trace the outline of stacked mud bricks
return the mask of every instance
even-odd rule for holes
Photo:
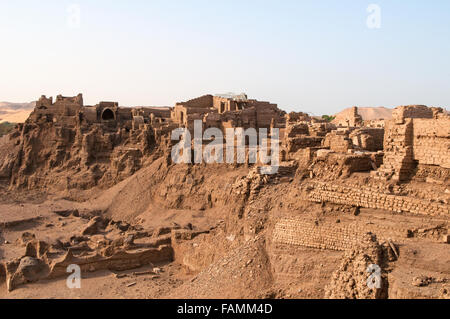
[[[380,193],[379,189],[361,188],[351,187],[343,185],[331,184],[320,182],[316,182],[311,185],[313,185],[313,190],[309,193],[308,197],[310,201],[321,203],[322,202],[331,202],[337,204],[351,205],[360,207],[389,210],[400,213],[407,212],[415,214],[434,215],[439,215],[450,216],[450,205],[418,199],[411,197]]]
[[[384,149],[385,155],[383,164],[378,171],[373,173],[374,177],[379,178],[392,178],[393,180],[404,181],[408,179],[418,164],[434,165],[446,168],[450,168],[450,117],[441,112],[436,112],[435,109],[424,106],[403,106],[394,110],[393,115],[393,120],[387,121],[385,127]]]
[[[273,236],[273,242],[276,244],[300,246],[311,248],[341,251],[349,250],[359,246],[365,239],[369,232],[367,228],[357,225],[350,224],[346,225],[327,223],[317,223],[311,220],[295,219],[286,218],[278,221],[275,225]]]

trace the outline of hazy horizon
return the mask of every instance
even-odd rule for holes
[[[280,1],[230,1],[226,2],[186,1],[73,1],[44,0],[39,2],[21,0],[0,2],[0,40],[3,46],[1,51],[0,101],[22,103],[34,101],[42,94],[55,97],[58,93],[69,97],[83,92],[85,104],[92,105],[104,100],[117,101],[124,106],[154,105],[167,106],[202,95],[244,91],[251,98],[270,101],[287,111],[301,111],[317,114],[334,114],[350,106],[391,108],[399,105],[418,104],[449,108],[450,60],[450,2],[442,0],[430,2],[416,0],[405,3],[398,1]],[[373,2],[379,10],[379,27],[371,28],[366,22],[375,12],[367,9]]]

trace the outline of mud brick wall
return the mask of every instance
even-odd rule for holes
[[[433,116],[433,110],[423,105],[412,105],[408,106],[402,106],[398,107],[394,110],[393,111],[392,115],[393,117],[399,124],[402,123],[405,118],[432,118]]]
[[[298,137],[296,136],[303,135],[309,135],[309,128],[307,124],[308,123],[296,123],[292,124],[288,123],[288,124],[286,127],[286,137],[291,138]]]
[[[222,113],[228,111],[232,111],[236,110],[236,102],[231,100],[227,98],[215,96],[213,98],[213,107],[220,113]]]
[[[61,116],[58,121],[58,125],[65,127],[75,127],[77,124],[76,118],[73,116]]]
[[[372,170],[372,156],[368,154],[362,154],[358,155],[354,154],[350,155],[345,154],[342,158],[342,154],[330,154],[330,158],[336,158],[336,162],[339,162],[341,157],[343,160],[343,164],[348,167],[348,169],[350,173],[357,172],[364,172]]]
[[[302,246],[310,248],[323,249],[342,251],[348,250],[358,246],[364,240],[364,236],[369,232],[363,227],[359,227],[356,225],[345,225],[326,223],[317,224],[311,220],[292,219],[286,218],[278,221],[275,225],[273,235],[273,242],[276,244],[284,244],[289,245]]]
[[[446,168],[450,168],[450,117],[446,116],[435,118],[429,118],[433,116],[432,109],[420,106],[421,107],[402,107],[396,110],[395,118],[390,121],[386,121],[384,145],[384,163],[376,175],[383,177],[392,177],[399,180],[407,180],[410,176],[413,170],[418,164],[429,165],[434,165]],[[407,116],[412,118],[404,118]]]
[[[301,149],[303,149],[311,147],[319,147],[321,144],[323,139],[319,137],[306,136],[304,135],[292,138],[288,138],[284,139],[283,144],[283,145],[286,149],[288,153],[293,153]]]
[[[334,131],[326,135],[326,137],[323,142],[323,146],[326,147],[330,148],[331,151],[342,153],[347,153],[349,149],[352,149],[353,147],[352,141],[349,138],[347,134],[344,134]]]
[[[131,121],[133,119],[132,110],[128,108],[118,108],[117,111],[117,120],[121,122],[130,120]]]
[[[324,137],[329,133],[334,130],[336,130],[336,125],[332,123],[310,123],[309,126],[309,132],[311,136],[322,137]]]
[[[318,148],[314,148],[306,147],[308,148],[301,149],[291,155],[289,155],[289,159],[292,159],[298,161],[301,166],[306,166],[310,163],[313,158],[314,154],[317,149]]]
[[[328,221],[324,222],[316,223],[312,220],[296,218],[285,218],[279,220],[275,225],[272,238],[274,244],[281,247],[285,245],[303,246],[311,248],[343,251],[357,247],[366,237],[368,233],[374,234],[380,243],[389,240],[401,241],[401,239],[406,237],[407,231],[406,229],[397,228],[382,226],[374,224],[369,225],[365,222],[353,222],[345,224],[339,224]]]
[[[414,177],[415,180],[428,182],[440,184],[444,184],[446,180],[450,180],[450,169],[448,168],[444,168],[432,165],[418,165],[417,171]]]
[[[367,208],[382,209],[388,210],[400,213],[407,212],[415,214],[432,215],[439,215],[450,216],[450,205],[437,203],[411,197],[379,193],[379,190],[373,190],[367,187],[363,188],[362,187],[356,188],[343,185],[330,184],[319,182],[311,184],[313,189],[308,196],[308,200],[315,202],[330,202],[340,204],[358,206]]]
[[[95,107],[83,107],[82,109],[83,119],[89,122],[90,123],[94,123],[98,121],[98,117],[97,110]]]
[[[286,121],[288,123],[294,123],[302,121],[309,122],[311,121],[311,117],[306,113],[300,112],[290,112],[289,114],[285,115]]]
[[[413,143],[414,159],[419,161],[420,164],[434,165],[443,166],[450,169],[450,116],[449,118],[437,119],[413,119]]]
[[[415,166],[413,148],[412,146],[413,142],[413,130],[412,119],[408,119],[402,124],[397,124],[395,120],[386,121],[385,127],[384,150],[384,157],[383,164],[378,171],[377,174],[382,177],[392,177],[397,180],[406,180],[410,175]]]
[[[272,121],[272,119],[276,119],[279,118],[278,112],[276,110],[276,105],[268,104],[267,105],[263,104],[261,105],[257,105],[256,108],[256,115],[257,127],[270,128]]]
[[[358,129],[352,132],[349,137],[351,138],[354,145],[364,150],[371,151],[376,151],[383,150],[384,142],[384,128],[363,128],[362,129]]]

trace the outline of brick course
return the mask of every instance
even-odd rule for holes
[[[389,210],[400,213],[405,212],[416,214],[433,215],[439,215],[450,216],[450,205],[433,202],[411,197],[380,193],[380,190],[373,190],[369,188],[356,188],[344,185],[330,184],[319,182],[313,183],[313,189],[308,196],[309,200],[315,202],[331,202],[337,204],[351,205],[360,207]]]

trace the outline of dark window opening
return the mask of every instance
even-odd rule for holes
[[[102,114],[102,120],[113,120],[115,119],[113,111],[109,109],[105,109]]]

